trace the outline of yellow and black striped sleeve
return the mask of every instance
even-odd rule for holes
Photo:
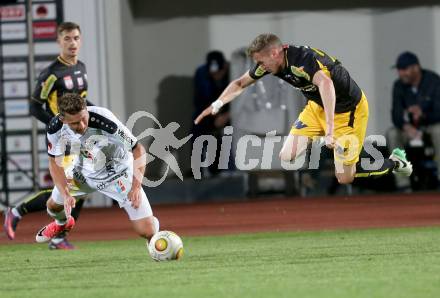
[[[266,71],[258,64],[256,64],[253,68],[249,70],[249,76],[255,80],[257,80],[270,73]]]
[[[42,104],[48,101],[50,95],[52,91],[57,80],[57,78],[55,74],[51,73],[49,69],[45,69],[39,76],[36,85],[35,89],[32,95],[32,99],[33,99]]]
[[[307,81],[312,82],[313,78],[316,73],[317,72],[321,70],[321,66],[320,66],[317,58],[316,55],[311,52],[307,52],[303,57],[301,61],[301,67],[291,66],[291,70],[294,75],[307,79]]]

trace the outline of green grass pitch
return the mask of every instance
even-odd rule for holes
[[[79,249],[74,251],[48,251],[46,245],[22,245],[0,246],[0,297],[142,297],[313,297],[336,297],[341,298],[364,297],[440,297],[440,228],[410,228],[406,229],[380,229],[356,231],[265,233],[210,237],[184,237],[185,256],[181,261],[165,262],[155,262],[150,259],[142,240],[96,242],[78,242]]]

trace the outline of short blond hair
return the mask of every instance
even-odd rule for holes
[[[279,37],[274,34],[270,33],[265,33],[259,35],[252,41],[247,50],[247,54],[251,57],[256,53],[260,52],[265,49],[269,46],[274,45],[282,45],[282,43]]]

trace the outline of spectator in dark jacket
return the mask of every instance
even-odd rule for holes
[[[389,130],[387,134],[388,148],[402,147],[406,144],[413,146],[423,146],[423,132],[429,134],[432,140],[436,156],[440,156],[440,78],[436,73],[422,68],[416,55],[410,52],[403,52],[398,58],[395,67],[397,68],[399,79],[395,81],[393,88],[392,119],[394,127]],[[436,158],[437,167],[440,171],[440,158]]]
[[[229,83],[229,64],[224,57],[222,52],[215,50],[209,52],[206,57],[206,62],[197,68],[194,77],[194,115],[193,120],[198,115],[209,105],[219,97]],[[193,125],[193,141],[200,135],[212,135],[217,138],[219,146],[221,142],[221,137],[224,127],[230,124],[229,104],[228,106],[214,117],[207,118],[198,125]],[[219,172],[218,163],[219,152],[217,152],[216,159],[214,163],[209,168],[209,175],[214,175]]]

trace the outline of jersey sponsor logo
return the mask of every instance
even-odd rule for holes
[[[126,188],[122,181],[120,180],[118,180],[117,183],[116,187],[116,191],[119,193],[125,192]]]
[[[295,76],[304,78],[309,81],[310,81],[310,76],[304,70],[304,66],[299,67],[291,66],[291,70],[292,72]]]
[[[118,129],[118,134],[121,138],[127,142],[132,146],[134,145],[134,140],[129,137],[122,129]]]
[[[66,76],[63,78],[66,89],[73,89],[74,86],[73,81],[71,76]]]
[[[292,81],[290,82],[294,84],[298,84],[300,83],[300,79],[297,77],[293,75],[289,74],[285,74],[284,77],[286,79],[289,81]],[[293,86],[296,88],[298,87]]]
[[[87,159],[89,159],[93,160],[93,155],[89,152],[91,151],[81,148],[80,152],[81,156]]]
[[[114,168],[113,164],[109,163],[105,165],[106,169],[106,172],[111,176],[116,174],[116,172]]]
[[[264,75],[265,74],[265,70],[261,67],[263,66],[257,66],[259,67],[255,70],[254,74],[256,77],[260,77]]]
[[[104,181],[100,183],[96,186],[98,190],[102,190],[108,186],[112,182],[121,177],[126,177],[124,178],[128,179],[128,175],[125,169],[124,171],[118,174],[106,181]],[[118,182],[119,184],[119,181]],[[125,191],[125,188],[124,189]]]
[[[42,84],[42,89],[40,93],[40,98],[45,99],[47,99],[51,90],[52,90],[53,86],[55,83],[57,79],[57,78],[55,75],[51,74]]]
[[[86,184],[86,179],[81,173],[76,170],[73,170],[73,176],[74,180],[75,180],[81,183],[82,184]]]
[[[300,90],[306,92],[316,92],[318,89],[315,85],[311,84],[303,87],[300,87]]]
[[[83,78],[81,77],[77,77],[77,81],[78,83],[79,89],[82,89],[84,85]]]
[[[102,182],[98,184],[97,187],[98,190],[103,190],[107,185],[107,183],[103,182]]]

